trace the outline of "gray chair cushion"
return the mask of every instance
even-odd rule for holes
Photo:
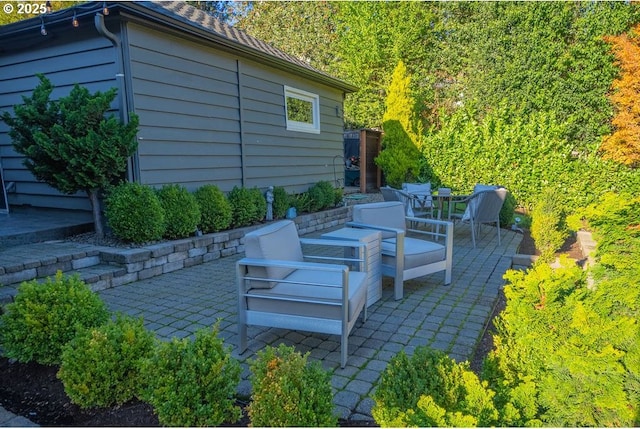
[[[356,205],[353,206],[353,221],[377,226],[395,228],[406,232],[404,205],[400,202],[391,201],[389,202],[384,202]],[[394,233],[382,231],[382,239],[395,237]]]
[[[405,237],[404,242],[404,268],[405,270],[445,260],[446,256],[446,247],[437,243],[409,237]],[[385,265],[395,265],[395,239],[388,239],[382,241],[382,263]]]
[[[254,231],[250,232],[245,235],[245,257],[269,260],[279,260],[303,262],[303,255],[296,227],[293,221],[289,220],[283,220],[266,226]],[[257,277],[264,277],[272,279],[283,279],[293,271],[293,269],[280,267],[249,267],[249,275]],[[269,282],[250,280],[248,287],[267,288],[275,286],[277,282]]]
[[[249,310],[338,320],[342,318],[341,302],[342,298],[342,288],[339,286],[342,280],[342,274],[338,272],[307,270],[295,270],[286,277],[286,281],[301,282],[321,282],[334,285],[335,286],[319,286],[296,283],[278,283],[270,289],[253,289],[248,292],[247,305]],[[366,293],[366,272],[350,271],[349,276],[349,303],[348,316],[350,321],[357,317],[356,311],[358,307],[358,303],[363,301]],[[283,298],[311,299],[327,303],[333,303],[337,305],[329,305],[261,298],[253,295],[264,295],[270,298],[278,297]]]

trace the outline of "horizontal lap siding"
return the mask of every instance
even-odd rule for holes
[[[13,106],[22,103],[22,96],[30,96],[33,90],[39,83],[35,73],[42,73],[56,86],[50,98],[55,99],[68,95],[75,83],[87,87],[91,92],[107,90],[117,85],[116,78],[115,52],[111,42],[98,36],[93,26],[83,26],[77,29],[69,28],[63,32],[56,32],[55,38],[42,38],[38,45],[7,52],[2,55],[0,71],[0,112],[8,111],[13,115]],[[4,122],[0,121],[0,157],[4,174],[5,183],[16,182],[16,192],[8,195],[10,205],[22,205],[27,204],[40,207],[51,207],[88,210],[91,206],[84,192],[73,195],[64,195],[44,183],[37,181],[22,163],[24,158],[15,152],[8,134],[9,128]],[[115,101],[113,108],[118,107]]]
[[[302,192],[318,181],[325,180],[334,183],[335,179],[341,175],[343,168],[342,154],[343,150],[343,122],[336,112],[336,106],[342,111],[342,92],[275,69],[267,68],[252,61],[242,61],[241,74],[243,102],[243,132],[245,153],[246,187],[285,186],[289,192]],[[321,130],[320,134],[287,131],[284,101],[284,84],[319,95]]]
[[[198,44],[131,23],[128,28],[128,39],[135,112],[140,116],[139,139],[139,161],[141,183],[157,186],[169,183],[179,183],[192,191],[205,184],[212,183],[227,191],[241,183],[240,123],[236,63],[235,58]]]

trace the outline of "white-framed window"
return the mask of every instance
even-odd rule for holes
[[[286,129],[290,131],[295,131],[320,134],[319,95],[287,86],[284,86],[286,125]]]

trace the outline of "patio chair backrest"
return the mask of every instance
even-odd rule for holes
[[[498,188],[498,189],[479,191],[475,197],[470,200],[469,205],[473,220],[477,223],[494,222],[499,218],[499,214],[505,200],[507,192],[506,188]]]
[[[405,211],[404,204],[398,201],[385,202],[372,203],[353,206],[353,220],[354,222],[399,229],[406,232]],[[382,233],[383,239],[388,238],[395,237],[395,234],[383,231]]]
[[[245,257],[268,260],[275,260],[294,261],[299,262],[303,261],[303,255],[301,246],[295,223],[290,220],[284,220],[271,224],[250,232],[245,235]],[[262,277],[273,279],[283,279],[294,270],[293,269],[278,267],[249,267],[249,273],[251,276]],[[271,288],[278,282],[251,281],[251,287]]]
[[[389,187],[381,187],[380,190],[384,201],[400,201],[396,189]]]

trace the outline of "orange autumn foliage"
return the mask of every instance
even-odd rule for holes
[[[611,159],[633,168],[640,166],[640,23],[628,33],[615,36],[608,36],[604,39],[611,44],[616,58],[616,63],[620,70],[620,75],[613,83],[613,92],[609,98],[616,108],[616,114],[612,120],[615,132],[603,138],[601,149],[605,158]]]

